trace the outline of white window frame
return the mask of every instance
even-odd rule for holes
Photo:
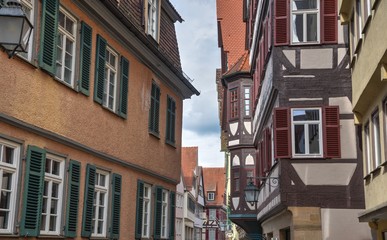
[[[151,188],[152,190],[151,185],[147,184],[144,184],[144,186],[143,193],[144,191],[143,200],[143,205],[142,228],[142,232],[141,234],[143,238],[149,238],[150,234],[150,230],[151,206],[152,195],[150,194],[152,193]]]
[[[41,225],[40,234],[45,235],[59,235],[61,232],[62,207],[63,192],[64,184],[63,185],[64,180],[65,158],[61,157],[48,153],[46,155],[46,163],[44,177],[44,187],[47,181],[47,196],[44,196],[44,190],[43,193],[43,197],[42,201],[46,200],[46,209],[42,209],[42,215],[46,216],[45,222],[41,221]],[[52,173],[53,162],[59,162],[59,170],[58,175]],[[51,216],[56,216],[56,227],[54,230],[50,230]],[[54,198],[52,195],[53,185],[54,183],[58,184],[58,196]],[[54,200],[58,201],[57,202],[57,213],[55,214],[51,213],[52,205]],[[47,172],[47,164],[49,164],[49,172]]]
[[[34,1],[36,0],[21,0],[21,4],[24,11],[26,15],[30,22],[34,25]],[[31,32],[29,42],[26,50],[29,51],[26,53],[21,52],[17,55],[19,56],[30,62],[32,61],[32,53],[34,37],[34,30],[32,27]]]
[[[215,199],[215,192],[208,192],[208,201],[214,201]]]
[[[168,216],[169,210],[168,212],[169,204],[169,193],[167,190],[163,190],[162,193],[162,200],[161,225],[161,238],[164,239],[168,238],[168,227],[169,229],[168,223],[169,219]]]
[[[355,22],[356,28],[356,37],[358,43],[361,38],[362,40],[362,31],[364,22],[363,17],[363,12],[361,0],[356,0],[355,3],[355,18],[356,24]]]
[[[116,107],[117,91],[118,85],[117,87],[118,69],[118,55],[111,47],[107,46],[106,49],[105,73],[104,80],[104,85],[103,102],[103,106],[113,111],[115,111]],[[114,56],[115,60],[115,61],[113,66],[110,62],[110,56]],[[110,78],[110,74],[114,74],[113,79],[112,81]],[[111,95],[112,99],[110,103],[109,97],[110,97]],[[110,85],[113,85],[112,90],[110,89]],[[109,106],[111,103],[111,107]]]
[[[158,41],[159,33],[159,22],[160,8],[159,10],[160,5],[160,3],[159,5],[160,0],[148,0],[147,9],[147,33],[153,37],[156,41]]]
[[[6,228],[0,228],[0,234],[10,234],[14,232],[16,213],[15,209],[17,204],[17,200],[16,198],[18,191],[18,182],[19,170],[21,146],[13,142],[0,138],[0,186],[1,186],[0,190],[0,194],[2,194],[3,188],[2,190],[3,182],[2,184],[3,178],[3,173],[6,172],[12,173],[11,186],[10,207],[9,205],[8,223]],[[15,149],[13,151],[13,163],[11,164],[3,162],[4,146]]]
[[[309,9],[293,10],[294,2],[297,0],[293,0],[291,1],[290,14],[290,22],[291,27],[290,31],[291,39],[291,44],[295,45],[300,44],[315,44],[320,42],[320,31],[321,27],[320,18],[320,10],[321,12],[320,4],[320,0],[316,0],[317,4],[317,8],[315,9]],[[316,28],[317,34],[317,40],[315,41],[307,41],[307,26],[306,28],[307,20],[307,15],[309,14],[313,14],[316,13],[317,15],[317,30]],[[304,41],[302,43],[301,41],[295,42],[294,39],[294,31],[295,29],[293,17],[295,15],[303,15],[303,37]]]
[[[251,87],[247,86],[245,86],[244,89],[244,115],[246,116],[250,116],[251,114]]]
[[[372,144],[374,164],[374,168],[377,168],[381,163],[381,154],[380,129],[380,122],[379,111],[377,110],[371,115],[372,127],[372,140],[373,140]]]
[[[56,45],[57,50],[56,69],[58,69],[58,57],[62,56],[61,57],[61,64],[60,68],[61,70],[60,77],[57,71],[55,74],[56,78],[58,79],[65,84],[71,87],[74,87],[75,81],[75,72],[76,50],[77,28],[77,19],[73,16],[61,6],[59,8],[59,13],[62,13],[65,17],[67,19],[71,20],[73,23],[73,30],[72,28],[73,34],[69,32],[58,23],[58,36],[62,34],[62,42],[60,46],[58,40],[57,47]],[[71,73],[70,82],[66,82],[65,79],[65,68],[66,70],[65,61],[66,51],[65,47],[67,41],[71,41],[73,43],[71,51],[73,51],[69,54],[72,54]],[[61,54],[59,54],[59,45],[61,48]]]
[[[370,133],[370,126],[369,122],[367,122],[364,127],[364,140],[365,148],[364,155],[365,153],[366,172],[367,174],[371,172],[373,170],[372,165],[371,154],[371,150]]]
[[[322,134],[323,136],[322,127],[322,113],[321,108],[292,108],[291,111],[291,137],[292,151],[292,155],[294,158],[313,157],[322,157],[323,155],[323,141]],[[309,139],[309,130],[308,125],[310,124],[318,124],[319,128],[318,127],[319,135],[319,147],[320,153],[318,154],[310,154],[309,151],[309,144],[305,144],[305,154],[296,154],[295,151],[295,140],[294,142],[295,134],[295,125],[304,125],[304,140]],[[294,120],[294,111],[298,111],[296,110],[318,110],[319,112],[319,120],[295,121]]]
[[[100,169],[96,169],[95,183],[94,196],[93,209],[93,214],[92,223],[93,227],[92,236],[95,237],[106,237],[107,227],[107,222],[108,218],[107,218],[109,203],[109,195],[110,177],[108,172]],[[103,224],[101,233],[98,233],[98,222],[101,221],[102,219]],[[99,208],[103,206],[103,218],[100,219],[99,212]],[[103,205],[100,205],[101,193],[103,193],[104,194],[103,199]],[[101,184],[101,177],[99,176],[104,176],[104,185]]]

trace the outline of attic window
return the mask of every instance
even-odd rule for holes
[[[208,201],[214,201],[215,199],[215,193],[213,192],[208,192]]]

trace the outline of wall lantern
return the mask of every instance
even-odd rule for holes
[[[258,203],[258,200],[260,189],[255,185],[251,177],[250,180],[245,189],[244,188],[244,193],[245,201],[251,205],[252,206],[257,203]],[[255,178],[265,182],[263,183],[269,185],[269,187],[273,187],[278,186],[279,182],[279,177],[255,177]]]
[[[0,44],[5,50],[8,54],[11,59],[16,52],[27,52],[28,43],[32,32],[33,27],[31,23],[28,19],[23,10],[21,5],[20,0],[3,0],[3,4],[0,7]]]
[[[259,188],[255,185],[254,184],[252,180],[250,180],[250,181],[244,190],[245,200],[245,201],[249,203],[253,206],[254,204],[258,202]]]

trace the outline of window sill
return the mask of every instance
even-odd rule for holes
[[[45,234],[41,234],[40,233],[39,238],[46,239],[64,239],[67,237],[55,235]]]
[[[368,27],[371,21],[372,17],[372,15],[369,15],[366,20],[364,26],[362,30],[362,34],[366,34],[366,33],[368,29]]]
[[[373,170],[372,170],[370,174],[372,174],[374,176],[379,175],[381,170],[381,165],[380,165],[377,167]]]
[[[150,130],[149,131],[149,135],[150,135],[158,139],[160,139],[159,133],[154,132]]]
[[[320,159],[324,159],[323,156],[324,155],[310,155],[304,154],[306,155],[293,155],[292,158],[295,159],[303,159],[307,158]]]
[[[290,46],[296,46],[311,45],[321,45],[321,42],[317,41],[315,42],[294,42],[290,43]]]
[[[379,165],[385,167],[387,166],[387,160],[384,161],[384,162]]]
[[[359,53],[361,49],[363,39],[361,38],[358,39],[355,49],[354,50],[355,55],[356,54],[360,54]]]
[[[367,175],[362,178],[367,182],[370,181],[371,177],[371,173],[368,173]]]
[[[77,92],[80,92],[73,86],[72,85],[65,82],[54,75],[53,77],[54,79],[55,80],[59,83],[74,91],[75,92],[79,93]]]
[[[17,54],[13,55],[18,57],[17,58],[30,65],[36,69],[38,68],[38,64],[34,60],[33,58],[30,60],[23,57]]]
[[[169,141],[170,140],[165,140],[165,143],[170,146],[176,149],[176,147],[175,142]]]
[[[354,52],[351,60],[350,63],[350,68],[353,68],[355,64],[356,60],[356,58],[357,58],[355,53]]]

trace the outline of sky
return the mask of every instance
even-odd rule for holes
[[[183,136],[182,143],[183,147],[198,146],[199,161],[199,165],[205,167],[224,167],[224,153],[220,152],[220,129],[218,113],[218,105],[216,87],[216,69],[220,67],[220,49],[218,48],[217,37],[216,4],[216,0],[170,0],[176,9],[184,20],[182,23],[178,22],[175,23],[179,48],[183,71],[192,79],[194,79],[193,86],[200,91],[200,96],[192,96],[192,98],[184,100],[183,121]]]

